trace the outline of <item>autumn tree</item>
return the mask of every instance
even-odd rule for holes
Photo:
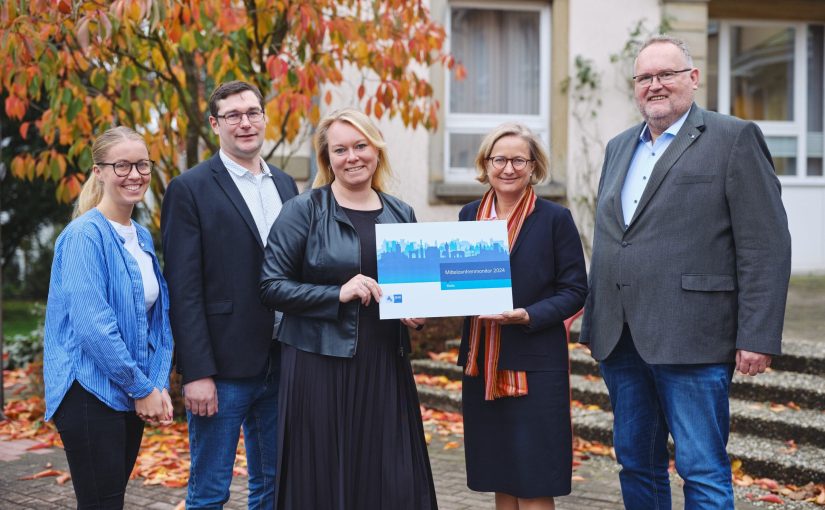
[[[0,60],[6,112],[12,119],[36,118],[19,126],[21,137],[41,136],[46,144],[35,152],[17,155],[11,165],[12,173],[19,178],[56,180],[58,198],[66,202],[75,197],[91,162],[90,144],[94,134],[116,123],[136,127],[146,138],[152,159],[158,162],[159,178],[153,179],[153,193],[160,199],[169,179],[217,148],[217,141],[211,131],[206,111],[208,94],[217,82],[240,78],[256,84],[266,96],[267,136],[272,152],[296,139],[304,128],[319,121],[319,102],[331,102],[330,87],[341,84],[348,69],[358,73],[357,98],[367,113],[377,118],[398,116],[406,126],[435,128],[438,103],[420,70],[435,64],[453,68],[452,58],[443,51],[445,34],[421,0],[82,0],[7,0],[0,7]]]

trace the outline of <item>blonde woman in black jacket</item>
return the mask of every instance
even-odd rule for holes
[[[436,508],[435,494],[414,381],[409,360],[409,338],[406,327],[420,327],[421,319],[379,320],[375,224],[415,222],[412,207],[382,191],[390,170],[384,139],[373,123],[360,111],[344,108],[323,119],[314,136],[319,170],[312,189],[285,204],[269,235],[262,272],[261,297],[265,305],[285,312],[278,338],[283,343],[279,411],[279,475],[277,509],[335,508],[344,509],[397,509],[424,510]]]

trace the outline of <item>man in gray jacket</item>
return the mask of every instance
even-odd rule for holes
[[[778,180],[763,136],[755,124],[704,110],[693,103],[700,76],[683,41],[660,35],[647,41],[635,58],[635,99],[645,121],[608,142],[599,188],[590,287],[581,335],[599,364],[610,394],[614,415],[614,445],[621,469],[620,477],[625,507],[631,509],[670,508],[667,440],[670,433],[676,446],[676,467],[684,482],[685,507],[692,509],[734,509],[729,458],[725,452],[729,429],[729,388],[734,369],[751,376],[764,372],[780,349],[790,265],[790,238]]]

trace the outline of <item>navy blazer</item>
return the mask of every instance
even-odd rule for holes
[[[535,211],[527,217],[519,235],[510,251],[510,258],[514,308],[526,308],[530,318],[530,325],[506,325],[502,327],[498,369],[529,371],[569,371],[567,340],[563,321],[577,312],[583,306],[587,292],[587,278],[581,240],[571,214],[566,208],[544,199],[537,199]],[[468,339],[470,319],[465,318],[459,354],[458,364],[465,366],[469,347]],[[475,221],[480,199],[465,206],[458,215],[461,221]]]
[[[259,300],[258,287],[264,247],[253,218],[240,192],[217,153],[210,159],[181,174],[169,183],[162,205],[161,226],[166,277],[170,294],[170,320],[176,348],[176,365],[185,383],[206,377],[236,378],[257,376],[265,369],[272,341],[274,315]],[[297,194],[297,187],[292,177],[270,165],[273,180],[283,203]]]

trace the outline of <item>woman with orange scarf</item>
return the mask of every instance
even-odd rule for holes
[[[532,186],[548,177],[548,158],[539,138],[522,124],[503,124],[485,137],[476,158],[477,180],[491,186],[482,198],[465,206],[458,217],[461,221],[484,220],[506,220],[508,230],[514,309],[494,315],[467,317],[465,321],[458,363],[464,367],[463,404],[468,487],[475,491],[495,492],[496,510],[554,509],[554,496],[570,494],[572,470],[572,429],[570,418],[569,360],[563,321],[583,307],[587,289],[585,266],[580,238],[570,212],[560,205],[537,197]]]

